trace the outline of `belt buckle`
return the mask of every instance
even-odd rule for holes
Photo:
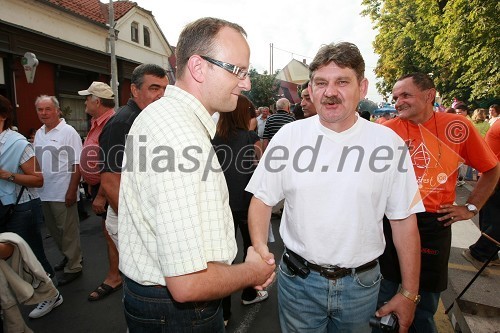
[[[327,267],[322,267],[320,275],[333,280],[340,278],[346,275],[345,273],[347,269],[346,268],[342,268],[338,266],[329,266]]]

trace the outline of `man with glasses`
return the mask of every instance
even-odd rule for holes
[[[440,295],[447,287],[448,262],[451,244],[451,223],[469,219],[476,215],[491,194],[498,180],[500,168],[496,157],[487,146],[471,122],[461,116],[440,112],[434,112],[433,107],[436,91],[433,81],[428,75],[421,73],[412,73],[399,78],[393,89],[393,96],[399,116],[383,124],[396,131],[407,144],[425,207],[425,212],[417,214],[421,243],[420,303],[418,303],[411,332],[437,332],[433,317],[437,309]],[[395,243],[391,236],[391,225],[385,221],[384,228],[387,244],[384,254],[380,260],[383,277],[379,298],[380,306],[398,292],[401,277],[398,256],[395,252]],[[464,205],[453,205],[455,197],[455,184],[459,163],[464,162],[484,173]],[[408,297],[416,301],[416,293]],[[383,316],[387,311],[380,311]]]
[[[231,265],[237,251],[231,212],[228,202],[228,192],[225,180],[211,143],[216,130],[211,115],[216,112],[229,112],[235,109],[239,94],[251,88],[248,73],[250,51],[244,29],[237,24],[214,18],[202,18],[186,26],[180,35],[176,50],[176,85],[167,87],[163,97],[145,108],[137,117],[128,134],[120,185],[118,234],[119,232],[120,269],[124,275],[124,305],[127,324],[131,333],[158,330],[177,332],[186,331],[225,332],[220,299],[244,287],[253,286],[261,290],[271,283],[274,277],[274,260],[264,261],[250,246],[245,264]]]

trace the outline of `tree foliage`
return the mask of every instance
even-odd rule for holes
[[[445,101],[450,101],[454,96],[461,100],[473,101],[500,96],[500,81],[499,62],[500,32],[497,24],[500,11],[500,2],[492,0],[363,0],[364,10],[361,14],[369,16],[379,33],[374,42],[374,49],[380,56],[375,72],[378,77],[384,80],[376,87],[382,95],[389,95],[393,85],[399,76],[416,71],[432,74],[438,90]]]
[[[265,70],[263,74],[259,74],[255,69],[251,69],[250,72],[251,90],[248,92],[243,92],[252,102],[256,107],[265,106],[271,106],[276,102],[278,94],[279,88],[279,83],[276,79],[276,74],[272,75],[267,74]]]
[[[378,107],[377,103],[374,102],[369,99],[365,98],[366,99],[361,100],[358,105],[358,109],[361,111],[367,111],[373,114],[373,111],[378,108]]]

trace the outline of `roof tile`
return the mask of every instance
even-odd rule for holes
[[[77,15],[99,23],[106,24],[108,20],[108,4],[102,3],[98,0],[42,0],[43,2],[47,2],[57,7],[60,7]],[[134,2],[125,0],[123,1],[119,0],[113,2],[115,18],[115,21],[125,15],[129,10],[138,4]]]

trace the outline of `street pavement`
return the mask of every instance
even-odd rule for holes
[[[88,294],[102,282],[108,268],[106,246],[100,219],[91,212],[89,203],[86,202],[87,210],[92,216],[81,222],[81,240],[84,258],[84,267],[82,276],[73,282],[58,288],[64,299],[63,304],[44,317],[37,319],[29,319],[28,314],[35,306],[20,306],[27,325],[36,332],[45,333],[85,333],[90,332],[94,333],[127,332],[122,305],[122,290],[118,291],[101,301],[91,302],[87,300]],[[439,333],[447,333],[458,332],[490,332],[489,327],[493,327],[498,319],[489,317],[484,320],[469,314],[463,315],[458,305],[454,306],[451,321],[444,313],[444,309],[449,306],[457,295],[474,274],[476,270],[460,254],[463,249],[474,242],[479,234],[476,222],[470,220],[453,224],[453,238],[452,255],[450,259],[450,286],[443,296],[436,318]],[[263,302],[247,306],[242,305],[240,301],[241,291],[232,295],[232,315],[226,330],[230,333],[274,333],[279,332],[276,281],[268,289],[270,298]],[[491,302],[498,307],[498,282],[500,278],[500,269],[493,269],[493,275],[487,278],[481,277],[462,298],[483,303]],[[62,259],[52,239],[44,227],[42,233],[47,257],[54,266]],[[270,249],[278,260],[283,250],[283,244],[278,232],[279,219],[272,219],[272,225],[276,241],[270,245]],[[467,199],[471,186],[457,189],[457,203]],[[236,261],[241,262],[243,254],[239,251]],[[238,244],[241,249],[241,239],[238,235]],[[467,326],[475,326],[469,330]]]

